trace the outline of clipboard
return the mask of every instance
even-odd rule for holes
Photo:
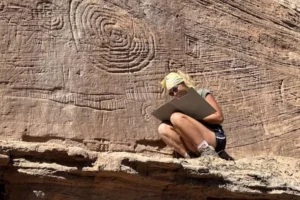
[[[187,92],[187,94],[180,98],[174,98],[168,102],[164,104],[152,112],[151,114],[158,119],[162,121],[166,121],[170,120],[171,115],[175,112],[180,112],[185,114],[197,120],[200,120],[216,112],[216,111],[206,100],[201,97],[197,91],[193,88],[189,88]]]

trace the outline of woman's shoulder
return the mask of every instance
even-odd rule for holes
[[[210,90],[209,90],[206,88],[200,88],[202,89],[198,88],[196,90],[201,97],[205,99],[207,95],[211,93]]]

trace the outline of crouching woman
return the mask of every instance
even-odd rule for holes
[[[192,87],[217,111],[201,120],[197,120],[182,113],[176,112],[172,114],[169,121],[161,123],[158,128],[159,135],[166,144],[172,148],[183,157],[186,158],[196,157],[210,155],[216,155],[224,150],[226,145],[226,137],[221,125],[224,119],[222,112],[218,104],[208,89],[195,88],[194,81],[186,74],[180,71],[176,73],[174,72],[169,73],[163,80],[161,83],[162,87],[165,88],[171,97],[179,98],[186,94],[188,89]]]

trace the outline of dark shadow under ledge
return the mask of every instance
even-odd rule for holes
[[[67,147],[61,144],[47,143],[38,143],[15,141],[0,141],[0,159],[2,191],[9,200],[29,199],[47,199],[51,200],[66,199],[70,200],[85,199],[172,199],[201,199],[205,200],[254,199],[268,199],[293,200],[300,199],[300,159],[286,157],[257,157],[240,159],[234,162],[211,157],[192,159],[183,159],[150,157],[132,153],[120,152],[116,153],[91,151],[77,147]]]

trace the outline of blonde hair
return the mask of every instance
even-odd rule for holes
[[[180,83],[184,83],[188,88],[195,88],[195,82],[190,76],[183,72],[179,70],[178,70],[176,74],[176,72],[172,72],[165,76],[165,77],[160,83],[162,87],[168,90],[175,86],[176,85]]]
[[[195,81],[187,74],[179,70],[177,70],[177,73],[182,77],[185,84],[188,88],[193,88],[197,87],[195,85]]]

